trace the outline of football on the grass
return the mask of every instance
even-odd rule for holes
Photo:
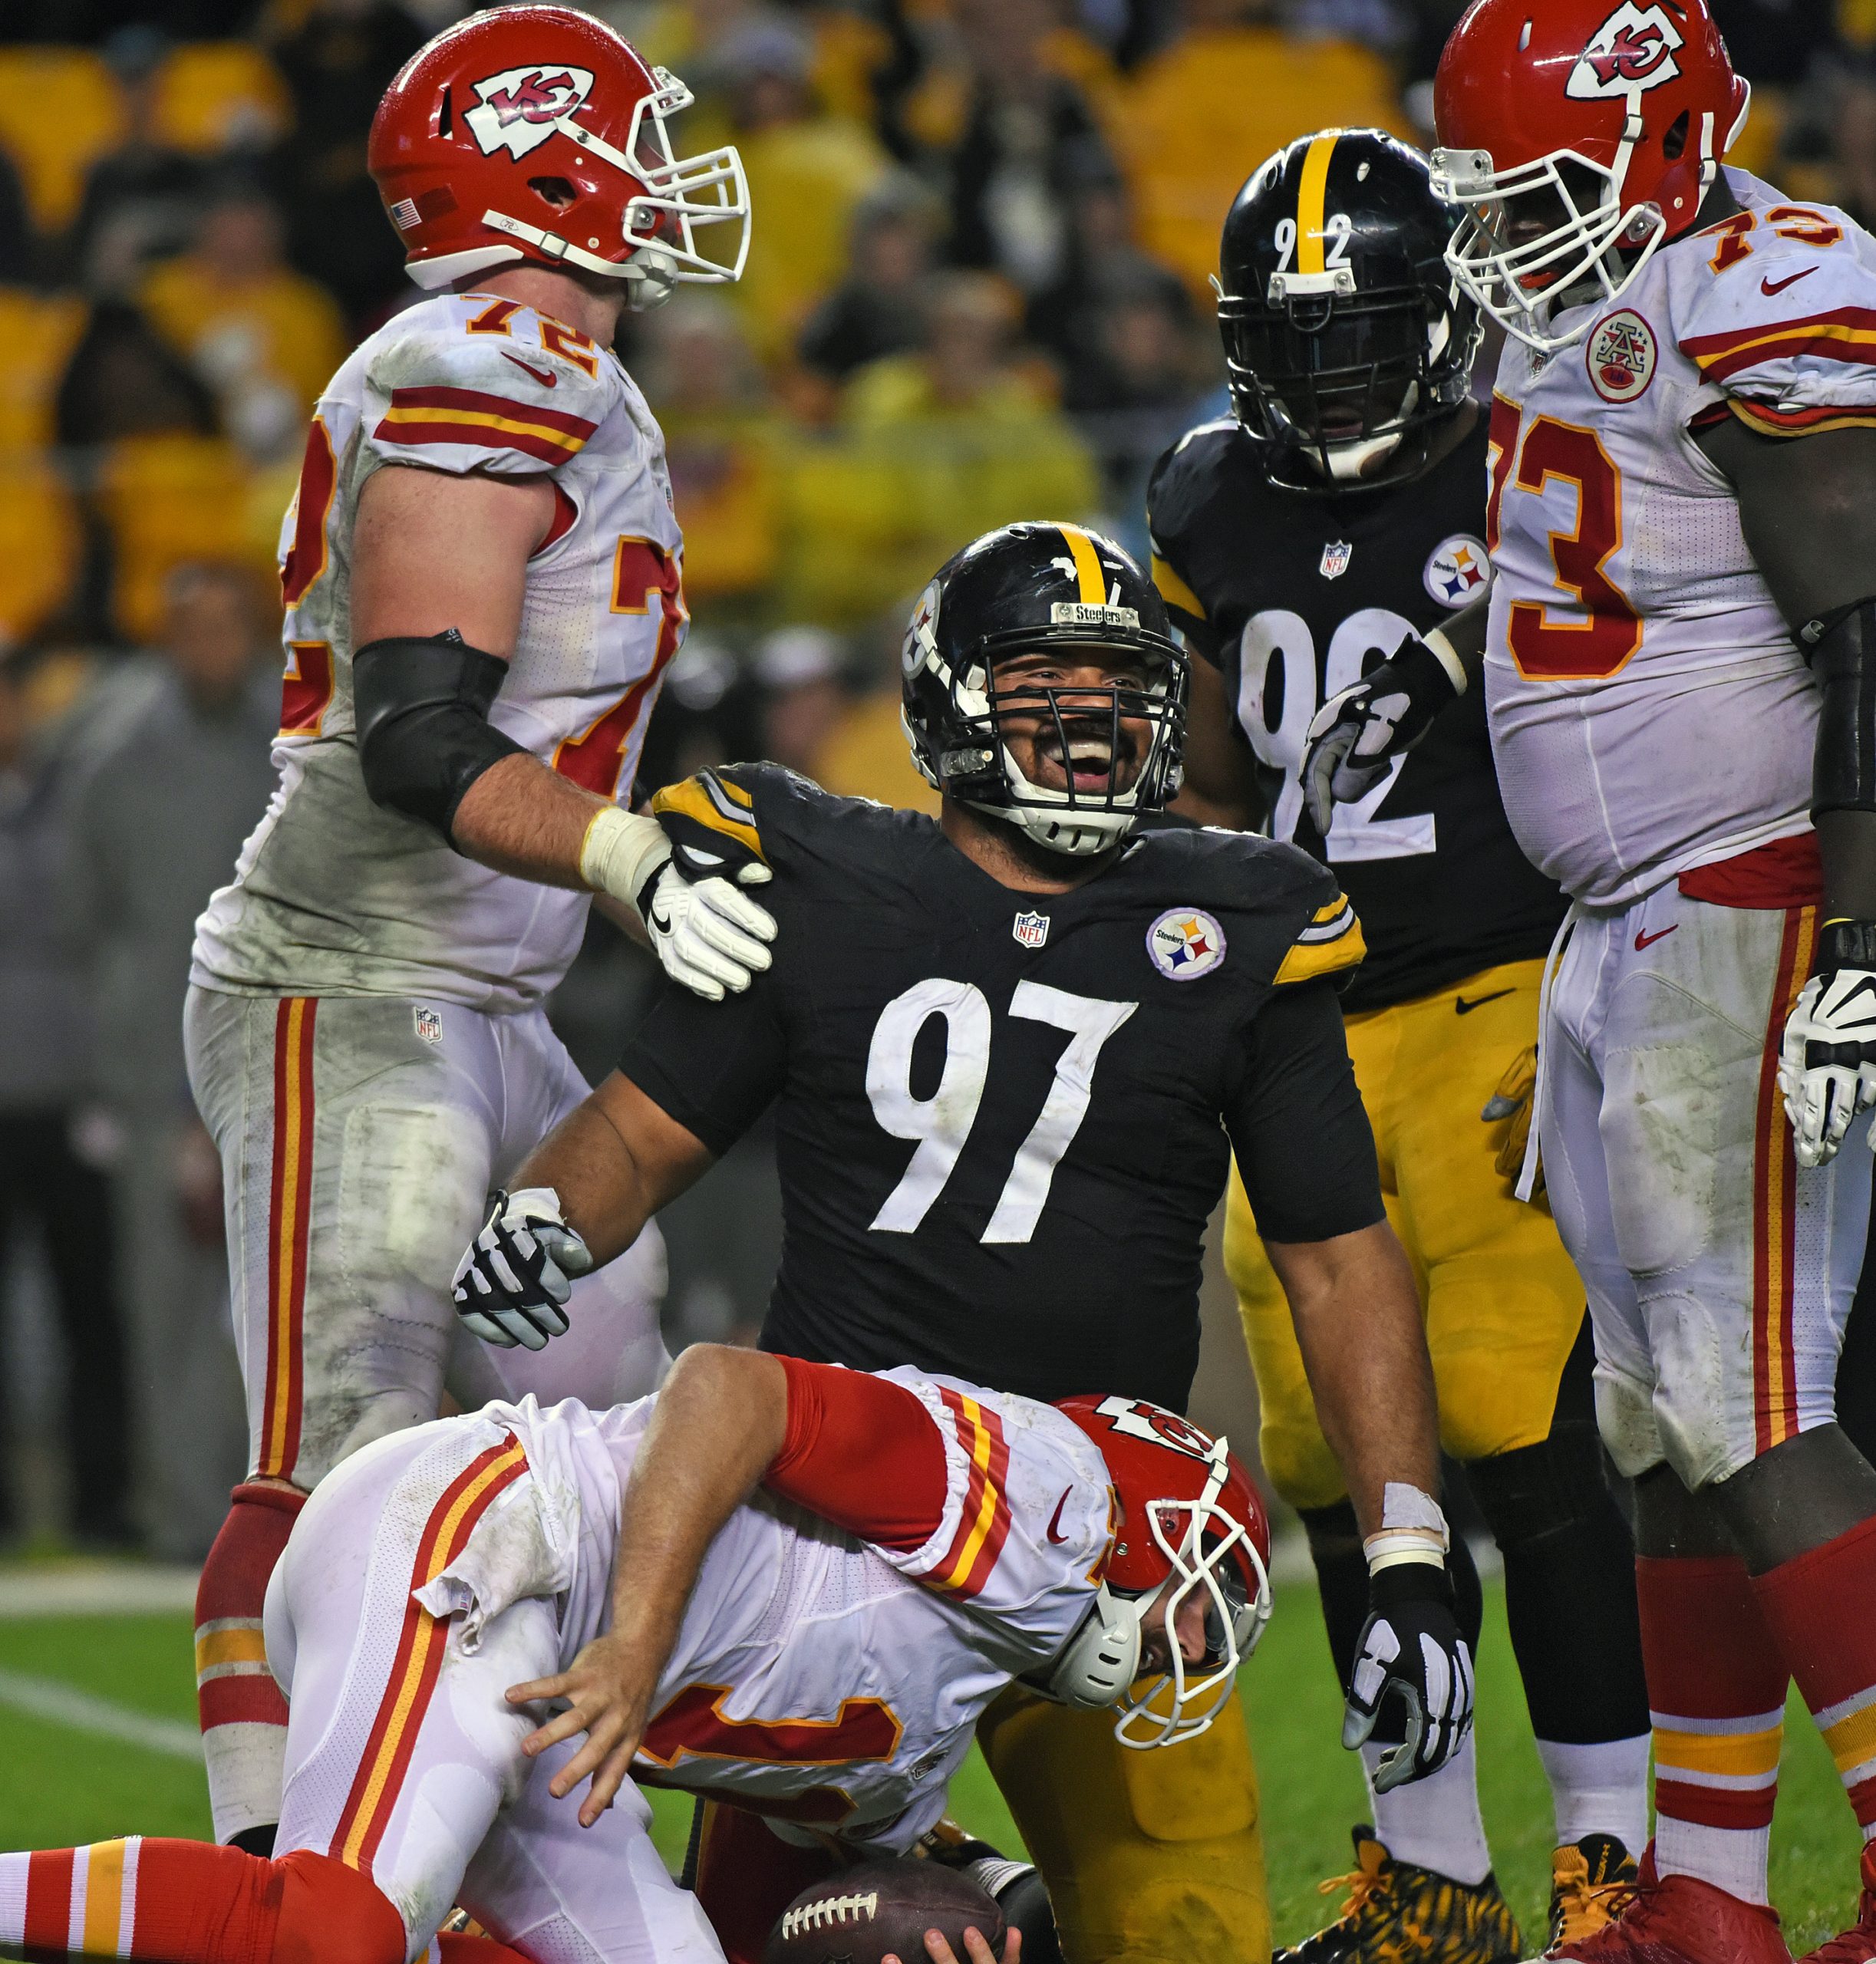
[[[763,1964],[878,1964],[887,1955],[896,1955],[904,1964],[928,1964],[923,1936],[928,1929],[938,1929],[947,1937],[960,1964],[965,1964],[964,1929],[976,1927],[998,1958],[1001,1956],[1004,1920],[996,1902],[969,1877],[925,1859],[905,1859],[874,1863],[842,1871],[805,1890],[787,1907],[772,1932],[763,1954]]]

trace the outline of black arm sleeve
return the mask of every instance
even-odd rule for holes
[[[1313,1242],[1361,1230],[1384,1218],[1372,1132],[1357,1092],[1334,982],[1327,978],[1278,987],[1252,1023],[1240,1066],[1240,1084],[1225,1114],[1225,1124],[1261,1235],[1278,1242]]]
[[[707,1003],[676,984],[664,980],[645,1020],[627,1045],[618,1063],[619,1072],[719,1158],[753,1124],[782,1089],[786,1071],[786,1039],[776,1013],[773,980],[760,977],[747,990],[717,1003]]]

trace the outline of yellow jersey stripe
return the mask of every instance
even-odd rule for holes
[[[1313,138],[1305,154],[1299,183],[1297,219],[1297,270],[1301,275],[1320,275],[1325,272],[1326,183],[1333,151],[1341,133],[1339,129],[1324,132]]]
[[[387,410],[380,421],[391,424],[443,423],[489,428],[507,433],[524,434],[565,450],[569,456],[578,453],[586,440],[548,426],[483,412],[453,408],[448,410],[393,408]]]
[[[1168,562],[1156,552],[1152,556],[1151,569],[1153,582],[1166,604],[1202,621],[1207,618],[1206,611],[1192,588]]]
[[[978,1516],[951,1572],[941,1580],[940,1587],[953,1588],[959,1587],[968,1576],[993,1524],[999,1497],[998,1491],[987,1472],[992,1442],[988,1428],[983,1422],[980,1405],[966,1396],[961,1399],[963,1410],[973,1428],[974,1435],[971,1455],[973,1462],[984,1475],[984,1487]]]
[[[1085,531],[1070,525],[1059,526],[1073,559],[1078,582],[1080,601],[1096,606],[1105,604],[1106,595],[1105,577],[1092,540]]]
[[[1357,967],[1365,958],[1367,950],[1359,920],[1350,911],[1348,929],[1332,940],[1317,941],[1299,940],[1289,948],[1273,980],[1279,986],[1303,982]]]
[[[735,842],[767,865],[759,832],[753,823],[745,824],[729,819],[711,798],[701,779],[694,777],[661,789],[654,795],[651,806],[654,815],[670,811]]]

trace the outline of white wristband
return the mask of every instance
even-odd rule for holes
[[[1410,1562],[1419,1562],[1443,1567],[1446,1554],[1443,1544],[1419,1530],[1385,1531],[1366,1538],[1363,1547],[1370,1577],[1390,1567]]]
[[[1440,663],[1459,696],[1466,694],[1469,682],[1465,666],[1443,631],[1436,628],[1430,629],[1421,638],[1423,644]]]
[[[580,876],[593,891],[610,895],[637,909],[638,895],[653,873],[671,855],[670,843],[655,819],[608,806],[596,813],[586,829],[579,861]]]

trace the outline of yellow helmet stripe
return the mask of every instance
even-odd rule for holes
[[[1059,527],[1072,556],[1078,581],[1080,601],[1086,605],[1100,605],[1106,602],[1106,592],[1105,576],[1092,539],[1086,532],[1073,526],[1063,525]]]
[[[1299,183],[1297,219],[1297,271],[1302,275],[1319,275],[1325,272],[1326,188],[1331,155],[1342,131],[1331,129],[1312,138],[1304,157]]]

